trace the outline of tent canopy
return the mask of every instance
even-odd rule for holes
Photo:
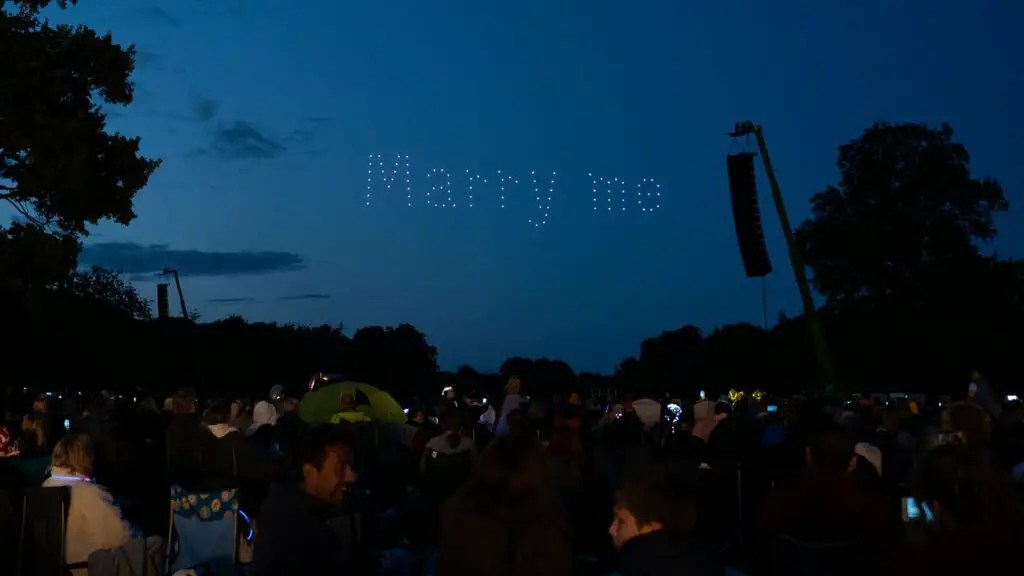
[[[400,404],[388,393],[368,384],[357,382],[347,381],[328,385],[305,394],[300,405],[299,413],[302,420],[311,425],[328,423],[332,416],[340,411],[340,399],[342,394],[352,394],[356,399],[359,411],[364,413],[377,423],[405,423],[406,416]]]

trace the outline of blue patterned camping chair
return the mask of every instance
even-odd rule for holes
[[[189,492],[176,485],[171,487],[171,517],[168,536],[168,574],[180,570],[200,567],[213,574],[231,574],[234,568],[236,551],[236,541],[239,507],[236,489],[199,493]]]

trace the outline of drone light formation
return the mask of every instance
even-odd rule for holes
[[[511,172],[501,169],[488,172],[478,172],[468,169],[454,171],[441,167],[424,170],[422,184],[413,182],[413,171],[408,154],[395,154],[390,156],[371,154],[368,158],[366,192],[363,204],[368,207],[401,199],[407,208],[422,206],[434,209],[474,209],[482,207],[504,210],[525,209],[527,224],[535,228],[547,226],[552,220],[552,207],[556,196],[561,196],[559,171],[530,170],[522,180]],[[591,196],[589,204],[591,213],[614,215],[626,213],[653,214],[662,208],[662,184],[653,177],[645,177],[631,181],[615,176],[596,175],[592,172],[587,174]],[[569,206],[570,202],[562,201],[560,206]]]

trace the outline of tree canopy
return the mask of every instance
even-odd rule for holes
[[[130,78],[134,68],[135,48],[117,45],[110,34],[100,35],[86,26],[52,25],[38,18],[38,11],[52,3],[47,0],[0,1],[0,52],[3,56],[3,72],[0,76],[0,198],[19,212],[21,222],[0,227],[0,270],[5,274],[5,287],[24,289],[47,287],[75,270],[80,239],[88,234],[88,226],[109,219],[125,225],[134,219],[133,201],[160,162],[140,156],[139,139],[108,131],[104,106],[124,106],[132,103],[133,87]],[[62,0],[54,3],[64,9],[69,3]],[[28,259],[33,265],[23,266]]]
[[[970,272],[980,264],[978,244],[995,238],[994,214],[1009,207],[1000,185],[993,178],[975,178],[971,173],[966,147],[953,140],[953,130],[947,123],[936,129],[920,124],[898,124],[878,123],[867,129],[859,138],[839,147],[838,163],[841,181],[812,197],[813,216],[795,231],[808,266],[812,269],[814,286],[832,303],[858,303],[913,305],[927,300],[932,289],[950,278]]]

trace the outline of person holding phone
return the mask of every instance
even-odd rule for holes
[[[893,543],[898,541],[901,528],[898,517],[878,498],[860,488],[856,483],[854,474],[858,466],[854,438],[834,421],[828,420],[811,434],[805,450],[806,469],[795,482],[782,485],[767,496],[760,512],[755,563],[769,569],[787,569],[771,564],[784,561],[789,556],[776,554],[780,547],[794,547],[800,549],[815,549],[844,550],[841,556],[850,558],[850,562],[832,567],[831,574],[852,574],[871,573],[882,563]]]
[[[1013,499],[1009,480],[995,468],[986,452],[978,447],[966,445],[942,445],[927,453],[919,460],[913,486],[913,495],[903,500],[903,518],[917,537],[897,552],[884,574],[1004,574],[1011,569],[1007,559],[1008,551],[1016,551],[1024,540],[1021,514]]]

